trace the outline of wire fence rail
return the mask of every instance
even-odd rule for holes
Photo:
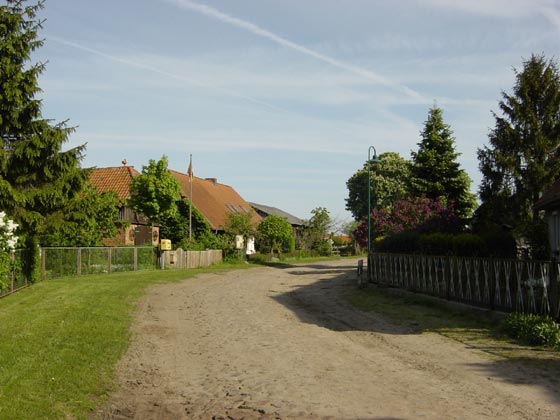
[[[157,254],[155,248],[151,247],[80,247],[76,248],[68,247],[50,247],[41,249],[41,278],[46,279],[64,276],[109,273],[128,271],[136,271],[156,268],[156,262]]]
[[[108,274],[118,272],[148,270],[163,268],[160,263],[163,259],[159,260],[157,248],[151,247],[49,247],[40,249],[40,278],[43,280],[67,276],[77,276],[91,274]],[[10,260],[5,263],[8,267],[0,267],[0,298],[11,294],[28,286],[29,282],[24,269],[28,254],[27,250],[16,250],[10,254]],[[164,268],[194,268],[205,267],[222,261],[222,250],[188,251],[177,250],[166,254],[167,263]]]
[[[560,265],[557,261],[539,261],[437,256],[389,254],[373,253],[368,258],[368,281],[378,285],[399,288],[495,310],[523,312],[549,315],[555,319],[559,319],[558,302],[558,276]]]

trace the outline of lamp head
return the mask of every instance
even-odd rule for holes
[[[381,163],[381,159],[375,153],[369,160],[369,164]]]

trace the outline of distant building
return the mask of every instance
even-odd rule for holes
[[[284,218],[292,225],[295,237],[298,237],[302,235],[305,224],[305,221],[291,214],[277,208],[261,204],[259,204],[252,202],[248,202],[256,212],[258,214],[263,218],[265,218],[270,215],[278,216]]]
[[[208,178],[204,179],[192,176],[192,199],[193,205],[206,220],[215,233],[222,232],[228,220],[228,213],[251,215],[251,220],[257,225],[263,218],[230,186],[218,183],[216,178]],[[159,226],[153,226],[146,216],[137,213],[125,205],[120,208],[118,221],[128,225],[120,230],[118,236],[103,240],[105,246],[152,244],[157,247],[159,240]],[[127,166],[125,160],[122,167],[94,168],[90,177],[91,184],[100,192],[113,191],[122,199],[127,201],[130,197],[130,184],[133,178],[141,174],[132,166]],[[191,194],[190,175],[169,169],[169,173],[180,183],[182,197],[190,201]]]
[[[148,218],[141,214],[136,213],[125,204],[119,208],[119,220],[115,221],[124,225],[116,236],[112,238],[107,238],[102,241],[105,246],[139,245],[150,245],[157,246],[159,241],[159,226],[153,226]],[[132,166],[126,166],[126,161],[123,161],[123,166],[118,167],[96,168],[92,171],[89,179],[98,192],[113,191],[125,202],[130,198],[130,185],[132,178],[141,174]]]

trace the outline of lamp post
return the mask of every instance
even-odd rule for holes
[[[375,163],[379,163],[380,159],[377,155],[376,150],[374,146],[370,146],[368,150],[368,159],[367,163],[368,167],[368,240],[367,244],[368,256],[368,263],[369,261],[369,257],[371,250],[371,165]],[[374,154],[371,156],[372,148]],[[368,271],[369,269],[369,262],[368,264]]]

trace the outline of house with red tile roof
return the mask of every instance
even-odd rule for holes
[[[192,199],[193,205],[205,218],[214,232],[221,232],[228,220],[228,214],[246,214],[251,215],[251,220],[257,225],[262,219],[242,197],[230,186],[220,183],[214,178],[199,178],[192,175]],[[159,240],[159,227],[151,225],[150,221],[145,216],[136,213],[124,205],[120,211],[120,221],[130,225],[122,229],[117,237],[105,240],[104,244],[108,246],[123,245],[137,245],[151,243],[156,247]],[[126,166],[125,161],[121,167],[95,168],[90,175],[90,180],[93,186],[100,192],[111,190],[116,192],[121,199],[126,200],[130,199],[130,184],[133,178],[141,174],[133,167]],[[182,197],[189,200],[191,196],[191,180],[190,175],[169,169],[170,174],[180,183]]]
[[[244,214],[251,215],[251,219],[253,223],[258,224],[262,219],[252,208],[250,204],[243,199],[231,186],[219,183],[216,178],[199,178],[192,175],[192,202],[194,207],[203,215],[210,225],[213,231],[218,232],[222,231],[228,220],[228,214]],[[191,177],[187,174],[172,170],[169,170],[170,174],[178,181],[181,187],[181,196],[190,201],[191,187]]]
[[[159,227],[152,225],[147,217],[141,214],[136,213],[131,209],[125,205],[120,208],[119,215],[119,221],[123,226],[115,238],[108,238],[103,240],[104,246],[138,245],[150,245],[157,246],[159,242]],[[116,192],[119,197],[124,202],[130,198],[130,184],[133,178],[141,174],[132,166],[126,166],[126,162],[123,160],[123,166],[117,167],[95,168],[90,175],[90,182],[99,192],[112,191]]]

